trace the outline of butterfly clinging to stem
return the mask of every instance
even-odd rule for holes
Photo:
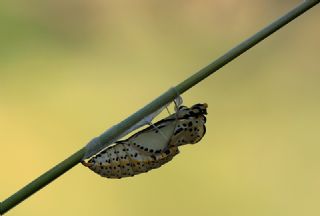
[[[181,106],[177,108],[176,112],[161,120],[138,132],[125,140],[117,141],[86,161],[88,162],[82,161],[83,165],[89,168],[101,176],[109,178],[119,178],[137,175],[159,167],[169,161],[180,152],[178,148],[182,145],[194,144],[200,141],[207,131],[205,126],[207,111],[207,103],[202,104],[198,103],[189,108],[185,106]]]

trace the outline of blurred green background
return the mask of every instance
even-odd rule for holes
[[[51,0],[44,1],[2,0],[0,6],[0,128],[1,157],[0,202],[41,174],[79,149],[92,138],[129,115],[169,88],[200,69],[238,43],[295,6],[300,1],[264,1],[260,0],[232,1],[155,1]],[[156,216],[165,215],[246,215],[320,215],[320,187],[320,133],[320,100],[319,26],[320,8],[317,6],[183,95],[186,106],[203,101],[209,104],[207,134],[198,145],[182,147],[181,153],[170,163],[157,170],[131,178],[112,180],[102,178],[79,165],[9,212],[8,215],[152,215]]]

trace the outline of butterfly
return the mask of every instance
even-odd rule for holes
[[[207,111],[207,103],[202,104],[198,103],[189,108],[185,106],[179,106],[176,112],[163,119],[136,133],[129,137],[128,139],[117,141],[89,159],[88,161],[82,161],[82,164],[103,177],[112,178],[119,178],[137,175],[159,167],[168,162],[179,153],[179,148],[181,145],[194,144],[200,141],[207,131],[205,126]]]

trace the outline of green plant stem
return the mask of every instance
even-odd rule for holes
[[[113,128],[100,136],[101,142],[108,142],[118,135],[122,133],[142,119],[143,117],[152,113],[171,101],[177,96],[177,91],[180,95],[213,73],[252,47],[300,15],[320,2],[320,0],[306,0],[283,16],[278,19],[229,51],[210,64],[175,87],[175,92],[171,89],[163,94],[141,109],[121,122]],[[0,205],[0,214],[3,214],[54,180],[79,163],[82,159],[86,151],[85,147],[77,152],[42,175],[5,200]]]

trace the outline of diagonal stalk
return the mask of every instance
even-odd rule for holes
[[[286,14],[278,19],[238,45],[233,48],[210,64],[185,80],[172,89],[164,93],[141,109],[124,120],[107,132],[102,134],[100,137],[101,143],[106,143],[119,135],[145,117],[171,101],[177,96],[177,91],[180,95],[234,59],[255,45],[305,12],[320,2],[320,0],[306,0],[294,8]],[[54,180],[79,163],[85,154],[86,148],[84,147],[33,181],[5,200],[0,205],[0,214],[3,214]]]

